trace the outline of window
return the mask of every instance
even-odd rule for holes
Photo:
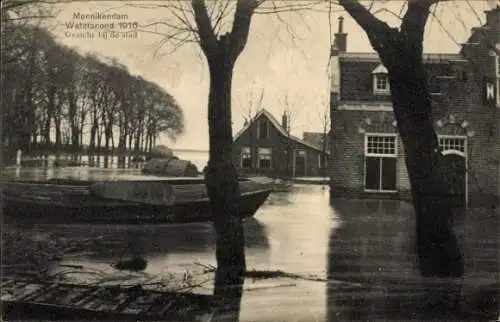
[[[250,147],[243,147],[241,150],[241,168],[251,168],[252,166],[252,158],[251,151]]]
[[[272,166],[272,162],[271,164],[272,158],[272,153],[271,149],[265,148],[259,148],[258,151],[258,168],[265,169],[270,169]]]
[[[495,58],[495,62],[496,78],[496,106],[500,108],[500,55],[497,54]],[[497,45],[497,48],[500,49],[500,45]]]
[[[390,91],[389,81],[388,76],[388,72],[384,65],[380,65],[372,72],[373,78],[373,90],[375,94],[388,94]]]
[[[500,55],[497,54],[495,58],[496,58],[495,61],[496,61],[495,65],[497,66],[495,66],[496,74],[497,78],[500,77]]]
[[[386,93],[389,92],[389,87],[388,76],[385,74],[378,74],[374,76],[375,80],[375,84],[374,82],[375,87],[374,91],[377,93],[378,92]]]
[[[268,120],[263,118],[264,119],[260,119],[257,129],[257,137],[260,139],[267,139],[269,134],[269,129]]]
[[[397,170],[397,143],[395,134],[367,134],[365,137],[365,175],[364,179],[366,191],[381,192],[396,192]]]
[[[463,137],[454,137],[440,136],[439,139],[439,144],[442,150],[445,151],[450,150],[459,151],[463,153],[466,153],[465,148],[465,138]]]
[[[325,168],[327,168],[327,157],[326,155],[318,154],[318,166],[320,169]]]

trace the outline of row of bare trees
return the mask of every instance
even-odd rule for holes
[[[173,97],[158,85],[138,76],[131,75],[127,68],[114,59],[101,59],[94,55],[81,55],[74,50],[56,42],[54,38],[46,29],[27,24],[14,26],[15,22],[7,21],[2,26],[3,59],[1,70],[3,113],[4,126],[3,130],[4,146],[12,150],[20,149],[27,151],[43,149],[58,150],[66,148],[72,152],[80,152],[86,144],[90,151],[132,150],[137,151],[146,151],[152,148],[160,134],[166,134],[173,140],[184,131],[184,116],[180,107]]]

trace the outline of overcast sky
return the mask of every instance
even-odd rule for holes
[[[329,57],[330,37],[328,11],[326,6],[313,11],[283,14],[280,19],[273,15],[255,15],[252,21],[248,44],[237,62],[233,83],[233,134],[243,126],[243,116],[248,113],[249,100],[256,101],[261,90],[264,89],[263,106],[280,119],[284,107],[282,103],[286,95],[295,114],[292,124],[293,134],[301,137],[303,131],[321,131],[322,126],[321,113],[327,108],[328,96],[327,66]],[[143,9],[125,5],[119,1],[67,2],[57,8],[54,31],[59,41],[84,53],[91,52],[110,57],[114,57],[127,66],[132,74],[137,74],[157,83],[174,96],[185,113],[186,123],[186,133],[174,143],[162,138],[160,142],[174,148],[195,149],[208,149],[207,101],[209,84],[207,66],[196,44],[186,44],[173,53],[168,52],[173,48],[168,42],[161,47],[161,55],[153,55],[163,35],[141,32],[134,39],[89,39],[67,36],[67,22],[75,22],[74,13],[117,13],[129,16],[125,21],[145,24],[164,19],[170,21],[171,14],[165,9],[157,8]],[[472,27],[484,22],[484,10],[496,5],[499,1],[452,1],[440,4],[435,11],[435,17],[428,21],[424,51],[435,53],[456,53],[459,49],[458,45],[466,40]],[[341,15],[345,17],[344,29],[348,34],[347,50],[353,52],[373,52],[364,33],[349,16],[334,5],[331,17],[333,33],[337,30],[337,18]],[[398,14],[403,3],[391,0],[388,5],[379,0],[377,11],[383,7]],[[393,26],[399,24],[399,19],[392,13],[381,11],[376,15]],[[148,31],[162,32],[166,30],[150,27]],[[155,4],[150,1],[136,1],[130,3]]]

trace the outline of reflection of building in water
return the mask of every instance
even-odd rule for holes
[[[448,165],[457,206],[488,206],[497,205],[500,192],[500,27],[500,6],[486,12],[486,25],[472,29],[469,39],[463,44],[458,54],[425,54],[424,59],[431,93],[435,126],[444,155]],[[377,53],[356,53],[347,51],[347,38],[341,19],[331,52],[331,149],[329,165],[330,184],[334,195],[349,195],[398,198],[409,198],[410,186],[404,158],[403,146],[397,131],[397,125],[392,109],[387,68],[382,65]]]
[[[327,273],[329,279],[348,282],[346,284],[329,283],[327,288],[328,308],[328,321],[377,320],[424,320],[415,314],[423,313],[418,306],[426,303],[418,303],[419,299],[428,298],[422,286],[416,253],[416,232],[414,212],[411,204],[403,201],[387,200],[363,200],[336,198],[332,206],[341,223],[339,227],[332,230],[329,242]],[[469,209],[463,217],[457,218],[455,230],[460,241],[461,249],[464,255],[465,267],[463,294],[478,291],[478,283],[489,286],[497,285],[499,268],[498,255],[499,239],[490,236],[498,236],[499,218],[494,209]],[[463,320],[477,320],[473,319],[463,318]],[[354,285],[348,283],[361,283]]]

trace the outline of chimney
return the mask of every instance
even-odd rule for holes
[[[286,112],[284,112],[282,116],[282,126],[286,132],[287,130],[288,132],[288,118],[286,114]]]
[[[338,29],[338,33],[343,33],[343,21],[345,19],[341,16],[338,18],[339,22]]]
[[[500,7],[498,4],[496,7],[490,10],[486,11],[485,10],[486,18],[486,26],[491,29],[493,35],[497,35],[497,39],[495,39],[495,42],[499,41],[499,39],[498,35],[500,32]]]
[[[341,52],[346,52],[347,46],[347,35],[344,31],[343,25],[344,23],[344,19],[341,15],[338,19],[338,31],[334,36],[334,43],[332,47],[332,53],[333,55],[337,54]]]

